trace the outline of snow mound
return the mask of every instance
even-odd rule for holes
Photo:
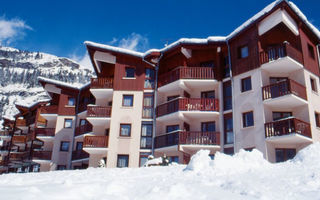
[[[320,161],[320,153],[319,155],[320,149],[320,143],[318,142],[311,145],[310,145],[298,152],[294,159],[290,162],[297,164],[299,164],[310,165],[308,166],[315,164],[315,165],[319,165]]]
[[[209,169],[212,164],[212,161],[210,157],[209,156],[210,151],[208,150],[201,150],[199,151],[191,157],[191,159],[189,163],[185,169],[186,170],[194,171],[196,172],[205,171]]]

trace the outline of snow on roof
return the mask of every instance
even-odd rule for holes
[[[43,77],[38,77],[38,81],[41,81],[56,85],[57,85],[70,88],[74,89],[81,90],[89,86],[90,84],[90,82],[86,83],[87,84],[77,83],[68,83],[60,81],[47,78]]]
[[[19,102],[15,103],[16,106],[27,107],[25,108],[30,108],[40,103],[48,102],[51,100],[49,99],[41,99],[43,100],[39,100],[30,102],[27,100],[26,101],[20,100]]]
[[[94,47],[108,50],[113,52],[122,53],[135,56],[138,57],[143,57],[144,55],[143,53],[131,50],[118,47],[111,46],[109,45],[101,44],[89,41],[85,41],[84,43],[85,45]]]

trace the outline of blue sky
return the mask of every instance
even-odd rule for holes
[[[9,46],[32,51],[41,51],[64,57],[69,57],[81,61],[85,54],[86,50],[83,42],[87,40],[144,51],[150,48],[162,48],[166,42],[170,43],[182,37],[196,37],[223,36],[228,34],[242,23],[273,1],[267,0],[236,0],[232,1],[200,0],[165,0],[159,1],[141,0],[137,1],[123,0],[92,0],[88,1],[64,0],[47,1],[33,0],[29,1],[21,0],[10,1],[6,0],[0,0],[0,43],[4,46]],[[320,0],[295,0],[294,2],[316,27],[320,27]]]

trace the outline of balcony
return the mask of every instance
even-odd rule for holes
[[[96,99],[108,99],[112,98],[113,90],[113,78],[91,78],[91,84],[90,89],[91,93],[95,96]]]
[[[73,151],[72,154],[72,161],[87,159],[89,158],[89,154],[86,152],[82,150],[75,150],[77,151]]]
[[[37,162],[42,161],[51,161],[52,153],[52,151],[33,151],[32,155],[32,159],[35,160],[39,161]]]
[[[88,105],[87,108],[87,120],[94,126],[107,126],[110,124],[110,120],[112,108],[111,106],[105,106],[107,107],[100,106],[96,106]]]
[[[15,144],[23,144],[27,143],[27,141],[28,137],[25,135],[14,135],[12,138],[12,143]]]
[[[187,98],[181,97],[183,98],[178,98],[158,106],[157,109],[157,120],[162,121],[177,119],[179,118],[183,120],[186,118],[190,118],[199,119],[199,120],[208,118],[216,116],[219,114],[219,101],[218,99],[206,98]]]
[[[55,135],[55,128],[35,128],[35,133],[36,137],[54,137]]]
[[[79,136],[87,133],[92,132],[92,128],[93,128],[91,124],[84,124],[86,125],[82,125],[76,128],[76,131],[75,136]]]
[[[287,118],[289,119],[284,119],[272,122],[270,122],[265,124],[265,133],[266,141],[271,143],[282,144],[295,144],[310,143],[312,142],[311,129],[310,124],[301,120],[294,118]]]
[[[108,148],[108,136],[85,136],[84,140],[83,149],[85,151],[89,153],[90,154],[102,154],[107,152]]]
[[[210,67],[177,67],[177,68],[169,72],[160,75],[158,81],[158,91],[161,92],[171,92],[176,90],[179,88],[189,92],[192,90],[203,89],[203,90],[212,88],[212,86],[218,81],[215,78],[214,72],[212,68]]]
[[[9,157],[10,161],[21,161],[27,159],[28,157],[29,152],[10,152],[10,153]]]
[[[260,53],[260,60],[261,68],[269,72],[270,73],[286,73],[288,74],[300,69],[303,69],[303,61],[302,52],[296,49],[288,43],[284,43],[276,46],[270,47]]]
[[[55,120],[57,116],[58,110],[58,105],[48,105],[50,106],[45,106],[41,107],[40,114],[43,117],[47,120]]]
[[[277,83],[262,87],[262,93],[264,104],[271,106],[275,108],[293,108],[299,106],[308,104],[307,99],[306,87],[292,80],[288,79]]]
[[[199,150],[202,149],[208,149],[214,151],[216,151],[220,149],[220,133],[218,132],[212,132],[180,131],[179,131],[171,133],[155,137],[155,145],[156,151],[175,151],[177,150],[182,151],[188,153],[194,153]]]

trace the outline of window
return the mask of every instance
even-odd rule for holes
[[[316,126],[320,128],[320,115],[319,117],[320,114],[315,112],[315,116]]]
[[[152,88],[152,89],[154,88],[155,78],[155,74],[153,69],[151,69],[147,68],[146,70],[145,79],[144,88]]]
[[[67,141],[61,141],[60,147],[60,151],[64,151],[68,152],[69,150],[69,144],[71,144]]]
[[[66,166],[64,165],[58,165],[57,168],[57,170],[66,170]]]
[[[247,112],[242,114],[243,116],[242,115],[243,119],[243,127],[246,128],[244,127],[249,127],[254,125],[254,122],[253,111],[249,111],[251,112]]]
[[[249,56],[249,53],[248,46],[241,46],[243,47],[239,47],[238,50],[238,59],[245,58]]]
[[[213,90],[214,91],[209,91],[201,92],[201,98],[210,98],[214,99],[215,97],[215,91]]]
[[[126,107],[132,107],[133,105],[133,95],[123,95],[123,101],[122,105]]]
[[[117,167],[119,168],[128,167],[129,159],[129,155],[118,155],[117,162]]]
[[[72,128],[72,119],[65,119],[64,122],[64,128]]]
[[[179,125],[168,125],[170,126],[166,126],[166,133],[174,132],[175,131],[179,130]]]
[[[252,152],[254,148],[255,150],[255,147],[254,147],[250,147],[248,148],[244,148],[245,151]]]
[[[252,77],[248,77],[241,80],[241,91],[243,92],[248,91],[252,89],[251,78]]]
[[[153,104],[154,100],[153,95],[152,93],[146,93],[144,94],[143,107],[143,113],[142,117],[145,118],[153,118]]]
[[[142,122],[141,135],[141,137],[140,148],[145,149],[151,149],[152,147],[152,135],[153,129],[152,131],[153,127],[152,122]]]
[[[224,125],[225,139],[224,137],[225,141],[225,144],[233,144],[234,140],[233,129],[233,122],[232,115],[230,115],[228,114],[224,116]]]
[[[77,142],[76,145],[76,150],[82,150],[83,148],[83,142]]]
[[[214,68],[215,64],[214,66],[214,61],[205,61],[207,62],[202,62],[200,63],[200,67],[205,67]]]
[[[234,153],[234,148],[232,147],[228,148],[224,148],[224,153],[228,155],[233,155]]]
[[[276,160],[277,164],[279,162],[283,162],[288,160],[294,158],[296,154],[296,150],[294,149],[277,149],[275,150],[276,152]]]
[[[149,158],[150,153],[146,153],[142,152],[140,154],[140,166],[139,164],[140,167],[144,166],[144,165],[148,160],[148,156]]]
[[[227,81],[229,82],[224,82],[223,85],[223,101],[224,111],[232,109],[232,96],[231,81]]]
[[[316,92],[317,92],[316,81],[315,79],[311,78],[310,77],[311,89]]]
[[[214,132],[216,131],[216,127],[215,122],[202,122],[201,125],[201,131],[204,132]]]
[[[312,57],[310,58],[315,59],[315,54],[313,46],[310,44],[308,44],[308,51],[309,57]]]
[[[68,100],[68,106],[75,106],[75,98],[71,97],[69,97]]]
[[[80,119],[80,126],[83,126],[87,124],[87,120],[83,119]]]
[[[125,75],[126,78],[134,78],[135,76],[135,68],[130,67],[126,67],[125,70],[126,74]]]
[[[124,136],[129,137],[131,136],[131,124],[120,124],[120,136]]]
[[[169,96],[167,97],[167,101],[170,101],[179,97],[179,95],[175,95],[173,96]]]
[[[272,112],[273,118],[274,121],[287,118],[292,116],[292,112]]]
[[[169,163],[176,162],[174,163],[179,163],[179,157],[177,156],[170,156],[168,157]]]

